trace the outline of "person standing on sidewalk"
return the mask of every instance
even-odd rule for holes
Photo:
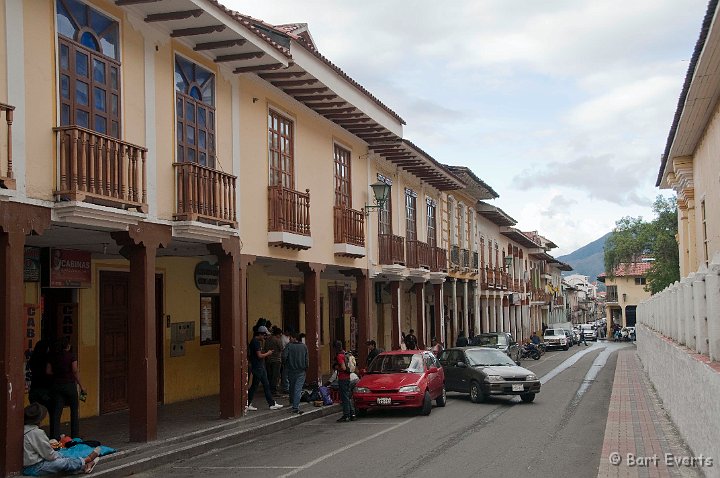
[[[55,344],[55,352],[50,356],[46,369],[47,374],[52,377],[53,383],[52,396],[54,401],[52,408],[53,412],[50,418],[50,433],[52,438],[59,439],[61,415],[65,406],[70,407],[70,435],[74,438],[80,436],[79,423],[79,407],[78,386],[84,395],[85,390],[81,382],[77,358],[71,349],[71,339],[66,336]]]
[[[337,371],[339,389],[341,397],[343,413],[342,417],[337,420],[337,422],[346,422],[355,420],[355,414],[353,409],[351,393],[350,371],[346,364],[346,353],[343,347],[342,341],[338,340],[335,343],[336,356],[335,361],[335,368]]]
[[[277,326],[273,326],[272,331],[272,335],[266,339],[264,344],[265,350],[273,353],[266,358],[266,366],[268,374],[268,378],[270,385],[270,390],[273,395],[277,395],[279,391],[281,372],[282,352],[283,348],[281,336],[283,331]]]
[[[264,326],[259,326],[256,331],[252,340],[249,345],[248,350],[249,359],[253,377],[252,384],[248,392],[248,403],[247,410],[253,411],[258,409],[252,405],[253,398],[259,384],[262,383],[265,398],[271,410],[276,410],[284,407],[280,404],[276,403],[272,396],[270,389],[270,385],[265,366],[265,358],[272,354],[272,351],[262,352],[262,341],[268,334],[268,329]]]
[[[405,343],[408,350],[416,350],[417,348],[418,342],[413,329],[410,329],[408,334],[406,335],[405,339]]]
[[[291,409],[293,413],[301,414],[303,413],[300,409],[300,398],[306,375],[306,371],[309,365],[309,360],[308,351],[306,345],[301,342],[298,335],[294,335],[283,351],[283,359],[289,382],[289,386]]]

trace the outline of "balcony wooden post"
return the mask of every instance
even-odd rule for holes
[[[13,113],[13,109],[6,109],[5,114],[6,112],[7,134],[7,162],[8,160],[7,169],[7,177],[11,179],[13,178],[13,161],[12,154],[13,156],[12,143],[12,135]]]
[[[315,383],[319,381],[322,376],[320,354],[320,310],[319,306],[320,302],[320,273],[325,270],[325,265],[318,263],[300,263],[296,266],[304,275],[305,299],[305,317],[306,345],[308,349],[309,357],[309,365],[306,382],[311,383]]]
[[[242,287],[241,273],[246,274],[247,263],[241,261],[241,245],[238,237],[224,239],[221,243],[210,244],[207,249],[218,257],[219,265],[220,321],[220,418],[234,418],[242,416],[246,404],[242,400],[242,393],[246,383],[244,372],[247,368],[243,359],[246,357],[246,341],[241,338],[243,330],[247,339],[247,316],[243,313],[245,302],[243,298],[246,289]]]
[[[24,290],[23,273],[25,237],[30,234],[42,234],[50,224],[50,209],[18,203],[0,202],[0,389],[4,392],[0,393],[0,444],[0,476],[19,474],[23,466],[23,416],[25,383],[24,370],[24,348],[25,326],[23,320]]]
[[[445,345],[444,334],[443,336],[444,322],[443,290],[443,286],[442,282],[433,283],[434,301],[433,299],[434,309],[434,322],[435,328],[432,335],[437,339],[439,343]]]
[[[171,240],[172,232],[169,226],[142,222],[124,231],[114,232],[110,234],[120,246],[129,247],[130,263],[129,286],[129,321],[128,326],[130,331],[128,347],[129,369],[133,371],[132,379],[128,381],[128,393],[130,441],[139,442],[154,441],[157,437],[157,380],[155,284],[156,254],[158,248],[167,246]]]
[[[421,350],[425,349],[426,338],[425,311],[424,282],[415,283],[416,312],[417,332],[416,336],[418,340],[418,349]]]
[[[395,280],[390,282],[390,287],[392,299],[391,314],[391,350],[400,350],[401,331],[400,326],[400,281]]]

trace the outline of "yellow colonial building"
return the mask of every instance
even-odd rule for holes
[[[445,166],[403,136],[403,119],[318,51],[305,24],[271,25],[225,8],[215,0],[0,0],[0,156],[0,385],[11,392],[0,397],[1,475],[19,471],[22,463],[22,410],[26,399],[25,361],[38,341],[71,337],[89,399],[79,407],[83,418],[128,409],[131,441],[152,441],[157,435],[157,404],[217,395],[221,418],[242,416],[246,402],[246,346],[252,326],[260,316],[287,330],[305,333],[310,355],[309,381],[317,380],[330,369],[330,344],[341,339],[364,359],[366,339],[375,339],[385,348],[400,347],[402,333],[415,328],[421,348],[435,335],[448,343],[461,331],[510,330],[519,340],[540,327],[542,307],[553,307],[541,278],[551,261],[549,241],[513,228],[516,222],[501,210],[484,202],[498,195],[467,168]]]

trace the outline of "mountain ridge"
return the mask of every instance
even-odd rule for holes
[[[563,274],[565,275],[576,274],[584,275],[589,277],[590,282],[595,282],[598,276],[604,272],[604,246],[607,238],[613,233],[609,232],[601,237],[581,247],[569,254],[557,257],[557,259],[572,266],[574,270]]]

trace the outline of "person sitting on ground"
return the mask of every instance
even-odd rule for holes
[[[24,408],[23,468],[23,474],[33,476],[53,475],[60,473],[75,474],[83,472],[90,473],[98,462],[101,448],[97,447],[85,458],[75,457],[62,457],[52,448],[49,438],[39,425],[48,413],[46,407],[38,403],[33,403]]]

